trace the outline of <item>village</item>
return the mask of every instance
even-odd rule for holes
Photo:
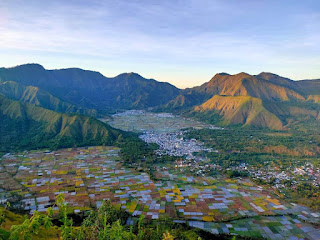
[[[272,183],[273,187],[277,189],[295,188],[297,185],[307,183],[312,185],[315,187],[320,187],[320,170],[318,167],[314,167],[311,163],[299,164],[301,163],[294,163],[291,167],[286,168],[285,171],[276,166],[273,167],[269,165],[264,168],[258,168],[254,166],[246,165],[239,166],[239,170],[244,170],[248,172],[250,176],[254,179],[258,179],[268,183]]]
[[[224,168],[218,164],[206,159],[206,161],[190,161],[190,159],[181,159],[177,160],[175,166],[180,169],[181,172],[186,171],[201,176],[210,176],[215,171],[219,172],[224,171],[235,171],[240,173],[245,176],[249,177],[255,181],[266,183],[271,186],[275,189],[279,190],[294,189],[299,185],[307,183],[315,187],[320,187],[320,169],[309,163],[302,164],[298,163],[293,163],[292,166],[283,170],[276,166],[271,166],[267,164],[263,167],[259,166],[259,167],[245,163],[242,163],[238,165],[226,168]]]
[[[122,113],[114,114],[113,116],[113,121],[108,122],[114,127],[126,130],[134,131],[140,134],[139,138],[148,143],[156,143],[160,148],[155,152],[159,155],[165,155],[181,157],[187,161],[193,160],[193,164],[206,160],[206,158],[196,153],[207,152],[218,152],[215,150],[210,148],[206,148],[203,143],[198,141],[195,139],[188,139],[184,137],[185,133],[190,129],[201,129],[205,128],[216,129],[222,129],[211,125],[202,123],[197,121],[176,116],[170,113],[153,113],[140,110],[130,110]]]
[[[196,139],[184,139],[184,134],[186,131],[179,130],[181,131],[164,133],[163,132],[159,133],[151,131],[145,131],[142,135],[138,136],[143,140],[148,143],[153,143],[157,144],[160,148],[155,152],[160,155],[167,155],[180,157],[184,157],[188,160],[195,160],[200,161],[204,159],[200,157],[196,157],[193,153],[205,151],[210,152],[215,151],[210,148],[205,148],[203,143],[198,142]]]

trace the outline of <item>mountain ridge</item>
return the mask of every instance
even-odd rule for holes
[[[154,79],[147,79],[136,73],[132,72],[120,74],[112,78],[105,77],[101,73],[77,68],[71,68],[48,70],[38,64],[28,64],[10,68],[0,68],[0,83],[13,82],[29,88],[29,92],[36,92],[35,88],[52,96],[79,109],[95,109],[100,113],[111,113],[131,109],[151,109],[181,113],[197,112],[196,116],[204,114],[214,123],[219,120],[210,116],[220,116],[223,120],[223,124],[239,124],[244,126],[265,127],[277,129],[290,126],[289,122],[303,122],[303,116],[312,119],[319,119],[319,112],[320,80],[304,80],[296,81],[268,72],[262,72],[256,75],[251,75],[244,72],[232,75],[225,73],[217,73],[207,82],[199,86],[182,90],[166,82],[159,82]],[[24,94],[20,99],[16,95],[14,99],[35,103],[36,96]],[[57,110],[55,103],[50,106],[44,106],[53,110]],[[244,102],[242,96],[250,97],[250,101]],[[274,128],[267,123],[268,119],[275,124]],[[244,121],[243,116],[248,116],[250,121]],[[67,112],[69,107],[65,107],[61,112]],[[233,108],[226,107],[227,101]],[[259,115],[255,114],[259,108]],[[213,102],[217,104],[208,104]]]
[[[164,104],[178,95],[182,91],[171,84],[163,82],[158,82],[153,79],[146,79],[137,74],[124,73],[112,78],[108,78],[97,72],[85,70],[77,68],[73,68],[54,70],[46,70],[41,65],[33,64],[28,65],[22,65],[11,68],[0,68],[0,81],[14,81],[27,86],[36,86],[69,103],[80,106],[84,108],[93,108],[103,112],[113,111],[123,109],[154,107],[158,105]]]
[[[257,75],[252,75],[242,72],[234,75],[219,73],[214,75],[211,80],[199,86],[183,90],[181,94],[161,108],[171,111],[181,112],[188,115],[195,115],[201,119],[209,121],[214,124],[229,125],[239,125],[246,126],[250,125],[256,127],[268,128],[280,130],[286,127],[290,127],[290,122],[303,122],[303,120],[297,120],[303,116],[311,119],[318,120],[319,108],[320,81],[316,80],[308,80],[294,81],[272,73],[263,72]],[[237,97],[250,97],[252,102],[257,109],[259,104],[263,109],[258,116],[254,117],[254,121],[243,121],[243,115],[252,116],[252,109],[247,109],[247,112],[242,112],[245,104],[235,105],[236,100],[239,104],[243,98],[234,98]],[[225,102],[221,105],[217,104],[222,102],[221,99]],[[222,111],[223,107],[229,111]],[[268,122],[273,123],[272,127]],[[240,115],[239,108],[242,109]],[[260,99],[261,103],[256,102]],[[227,103],[231,106],[226,107]],[[216,98],[220,98],[219,102]]]

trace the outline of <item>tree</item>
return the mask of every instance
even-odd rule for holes
[[[104,201],[99,208],[95,211],[91,211],[87,217],[86,217],[77,233],[76,232],[77,239],[81,240],[86,239],[99,239],[103,240],[113,239],[115,238],[111,238],[119,235],[118,234],[122,233],[123,237],[114,239],[132,239],[135,237],[131,229],[130,231],[126,231],[123,226],[126,222],[128,216],[126,212],[122,209],[118,209],[113,205],[112,205],[110,201]]]

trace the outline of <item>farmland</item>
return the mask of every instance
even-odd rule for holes
[[[185,221],[190,225],[216,233],[233,233],[247,235],[246,230],[257,237],[264,237],[272,239],[281,238],[281,236],[313,239],[320,234],[320,230],[313,223],[319,223],[320,214],[302,206],[284,202],[275,196],[267,189],[261,187],[246,179],[235,179],[206,177],[183,174],[178,169],[158,166],[156,173],[152,178],[148,173],[124,166],[119,155],[119,149],[115,147],[101,147],[72,148],[53,151],[36,151],[13,154],[6,154],[1,160],[0,184],[1,190],[1,202],[8,200],[15,202],[15,206],[31,212],[35,210],[44,211],[49,207],[54,205],[55,196],[62,192],[70,206],[70,211],[77,213],[99,206],[102,200],[107,199],[120,206],[134,216],[144,215],[148,219],[156,219],[163,220],[169,217],[175,221]]]
[[[188,118],[184,118],[167,113],[154,113],[141,110],[131,110],[121,113],[112,115],[113,120],[108,122],[112,126],[119,129],[126,131],[138,132],[139,133],[147,131],[162,132],[173,132],[178,131],[182,129],[189,128],[201,129],[206,128],[211,128],[215,129],[216,127],[212,125],[207,124]]]

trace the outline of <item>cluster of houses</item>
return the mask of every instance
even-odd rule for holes
[[[316,187],[320,187],[320,168],[315,166],[310,163],[300,164],[302,163],[293,163],[293,166],[289,167],[285,169],[282,169],[278,166],[272,166],[268,164],[263,168],[245,164],[240,165],[236,169],[241,171],[245,171],[254,179],[259,179],[265,182],[272,183],[275,188],[280,189],[285,189],[289,187],[294,188],[299,184],[308,183]],[[289,182],[290,186],[287,186]]]
[[[196,159],[196,156],[193,154],[205,151],[209,152],[214,151],[210,148],[204,147],[203,143],[198,142],[196,139],[185,139],[184,136],[185,131],[181,130],[177,132],[159,132],[147,131],[143,134],[139,136],[142,140],[148,143],[155,143],[160,147],[156,152],[160,155],[167,155],[181,157],[185,156],[186,160]]]

